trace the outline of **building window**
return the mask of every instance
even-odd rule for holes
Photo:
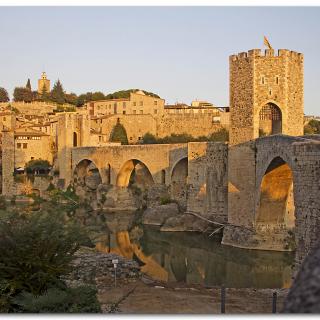
[[[17,143],[17,148],[20,149],[21,149],[21,143]]]
[[[34,160],[34,157],[31,157],[31,160]]]
[[[26,149],[27,147],[27,143],[23,143],[23,149]]]
[[[6,121],[6,117],[3,117],[3,121]]]
[[[133,102],[133,106],[136,106],[136,102]]]
[[[140,110],[140,114],[143,114],[143,110]]]
[[[140,101],[139,104],[141,106],[143,106],[143,101]]]
[[[263,84],[263,85],[267,83],[266,79],[263,75],[261,78],[261,84]]]
[[[123,108],[126,108],[126,102],[123,102]]]
[[[279,84],[279,78],[280,77],[276,76],[276,84]]]
[[[155,107],[157,105],[157,101],[155,99],[154,103]]]
[[[136,114],[136,110],[133,110],[133,114]]]
[[[126,112],[127,111],[123,110],[123,114],[126,114]]]
[[[154,114],[157,114],[157,109],[154,109]]]
[[[102,140],[102,137],[100,135],[99,137],[99,142],[103,141]]]

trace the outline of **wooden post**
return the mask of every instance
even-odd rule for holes
[[[225,313],[225,295],[226,297],[225,292],[225,287],[223,284],[221,287],[221,313]]]
[[[275,292],[277,291],[273,292],[272,305],[272,313],[276,313],[277,312],[276,308],[277,310],[277,292]]]

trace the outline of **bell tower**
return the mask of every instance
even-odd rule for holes
[[[48,79],[47,78],[46,72],[42,72],[41,77],[38,81],[38,93],[41,94],[44,92],[49,93],[50,91],[50,80]]]

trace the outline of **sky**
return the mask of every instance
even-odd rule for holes
[[[305,99],[305,114],[319,115],[320,91],[319,81],[320,69],[320,7],[0,7],[0,86],[6,88],[11,97],[15,86],[24,86],[30,77],[32,89],[36,90],[38,77],[45,70],[52,86],[57,79],[61,81],[65,90],[79,94],[92,91],[101,91],[105,94],[124,89],[139,88],[159,94],[168,104],[179,102],[189,103],[193,100],[207,100],[218,106],[229,106],[229,55],[255,48],[263,48],[263,36],[266,35],[275,50],[283,48],[304,53]]]

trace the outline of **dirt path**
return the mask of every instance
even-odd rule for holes
[[[166,284],[147,284],[139,280],[139,281],[116,288],[109,288],[103,292],[99,292],[99,300],[102,305],[103,312],[111,312],[127,314],[215,314],[220,313],[220,288],[207,289],[202,287],[189,287]],[[226,313],[271,313],[272,309],[272,293],[276,290],[270,289],[242,289],[226,288]],[[282,307],[284,299],[288,291],[287,289],[277,289],[278,294],[277,305],[277,310],[280,311]]]

